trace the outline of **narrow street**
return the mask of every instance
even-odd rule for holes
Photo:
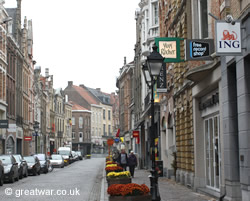
[[[12,184],[10,183],[5,183],[4,186],[0,187],[0,200],[8,201],[9,200],[24,200],[22,201],[31,200],[41,201],[46,200],[57,200],[92,201],[100,200],[101,184],[101,180],[103,171],[104,158],[91,158],[90,160],[86,159],[81,161],[74,162],[74,163],[66,167],[62,168],[55,168],[52,172],[38,176],[30,176]]]

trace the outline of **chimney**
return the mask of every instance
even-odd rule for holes
[[[68,86],[72,87],[73,83],[73,81],[68,81]]]
[[[49,77],[49,68],[45,68],[45,77]]]
[[[96,88],[96,89],[99,93],[101,90],[101,88]]]
[[[126,65],[126,57],[124,57],[124,65]]]
[[[84,88],[86,87],[82,84],[78,85],[82,88]]]

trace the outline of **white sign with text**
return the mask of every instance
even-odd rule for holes
[[[242,50],[241,45],[241,27],[240,22],[235,22],[235,24],[233,25],[224,21],[216,21],[216,54],[219,55],[237,55],[241,54]]]

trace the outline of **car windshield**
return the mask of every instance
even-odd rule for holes
[[[61,155],[52,155],[51,158],[52,156],[52,160],[61,160],[62,159]]]
[[[40,161],[44,161],[45,159],[45,155],[43,154],[39,154],[37,155],[36,155]]]
[[[13,155],[17,162],[21,162],[21,159],[19,155]]]
[[[60,150],[59,153],[61,155],[69,155],[70,152],[66,150]]]
[[[27,162],[28,163],[35,163],[35,158],[33,157],[24,157],[24,158]]]
[[[11,164],[11,160],[10,156],[0,156],[0,159],[4,165],[8,165]]]

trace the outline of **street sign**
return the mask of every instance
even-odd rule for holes
[[[235,21],[235,23],[234,25],[230,23],[223,21],[217,20],[215,24],[215,26],[216,32],[215,30],[216,36],[216,55],[230,55],[228,56],[240,55],[242,54],[241,41],[241,26],[240,21]]]
[[[0,120],[0,128],[9,128],[9,124],[8,120]]]
[[[119,138],[115,138],[115,141],[114,139],[115,143],[119,143],[120,139]]]
[[[211,54],[214,53],[214,40],[212,39],[202,39],[204,40],[199,39],[195,39],[193,40],[186,40],[186,60],[212,60]]]
[[[112,139],[108,139],[107,142],[108,145],[110,146],[114,144],[114,140]]]
[[[24,139],[24,141],[32,141],[32,137],[30,136],[25,136]]]

